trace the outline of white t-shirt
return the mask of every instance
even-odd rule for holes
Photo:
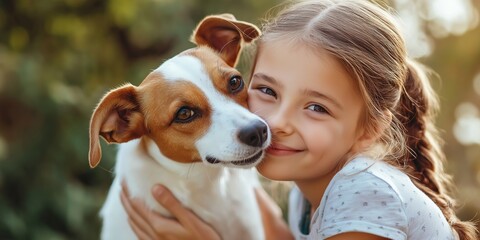
[[[452,240],[457,238],[441,211],[430,198],[415,186],[407,175],[390,165],[381,161],[377,161],[364,157],[358,157],[350,162],[335,175],[329,184],[319,206],[311,217],[309,235],[301,234],[299,225],[302,219],[302,210],[304,203],[304,199],[297,186],[292,189],[289,200],[289,226],[296,239],[324,239],[345,232],[365,232],[391,239],[400,240],[406,239],[411,240],[425,240],[429,239],[442,240]]]

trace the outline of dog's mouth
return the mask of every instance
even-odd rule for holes
[[[226,164],[232,164],[238,166],[243,166],[250,165],[258,161],[258,159],[262,157],[263,155],[263,150],[262,150],[250,157],[245,159],[233,161],[223,161],[218,159],[214,157],[208,156],[206,157],[206,161],[212,164],[217,164],[221,163]]]

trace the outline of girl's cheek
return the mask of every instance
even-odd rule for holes
[[[267,106],[256,98],[257,97],[249,97],[248,102],[248,106],[250,111],[259,116],[265,119],[266,116],[264,115],[268,114],[268,110],[269,110],[268,106]]]
[[[250,111],[255,113],[255,112],[258,107],[257,108],[258,102],[256,99],[256,98],[255,94],[251,92],[253,90],[249,90],[248,93],[248,97],[247,104],[248,102],[248,107]]]

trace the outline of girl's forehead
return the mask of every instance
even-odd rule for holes
[[[295,59],[296,61],[304,59],[307,61],[316,60],[313,62],[320,63],[324,63],[321,65],[336,65],[336,67],[339,67],[338,71],[346,71],[335,56],[318,44],[314,44],[300,38],[288,37],[284,39],[279,39],[267,41],[263,41],[259,46],[258,53],[261,54],[265,52],[274,53],[284,53],[293,57],[299,57],[299,59]],[[300,53],[294,55],[292,53]]]
[[[265,79],[266,76],[274,80],[275,84],[291,92],[295,92],[299,97],[306,96],[305,93],[311,90],[336,98],[338,102],[344,102],[344,104],[351,104],[351,102],[361,102],[360,92],[354,79],[350,75],[339,60],[327,51],[321,48],[315,49],[308,45],[297,43],[287,40],[279,40],[271,42],[263,42],[259,49],[253,74],[253,80],[259,77]]]
[[[343,79],[353,81],[341,62],[335,57],[327,51],[321,48],[313,48],[312,46],[298,42],[293,42],[290,40],[278,40],[271,42],[263,43],[258,52],[258,56],[256,60],[255,70],[270,70],[271,74],[284,76],[286,78],[307,78],[313,80],[310,82],[315,82],[315,79],[321,80],[321,79],[333,81]]]

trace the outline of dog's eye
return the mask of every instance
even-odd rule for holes
[[[244,82],[241,76],[234,76],[230,78],[228,82],[228,88],[231,93],[236,93],[242,90],[244,86]]]
[[[174,122],[181,123],[187,123],[193,120],[196,116],[196,112],[190,108],[183,106],[185,107],[181,107],[177,112],[175,116]]]

